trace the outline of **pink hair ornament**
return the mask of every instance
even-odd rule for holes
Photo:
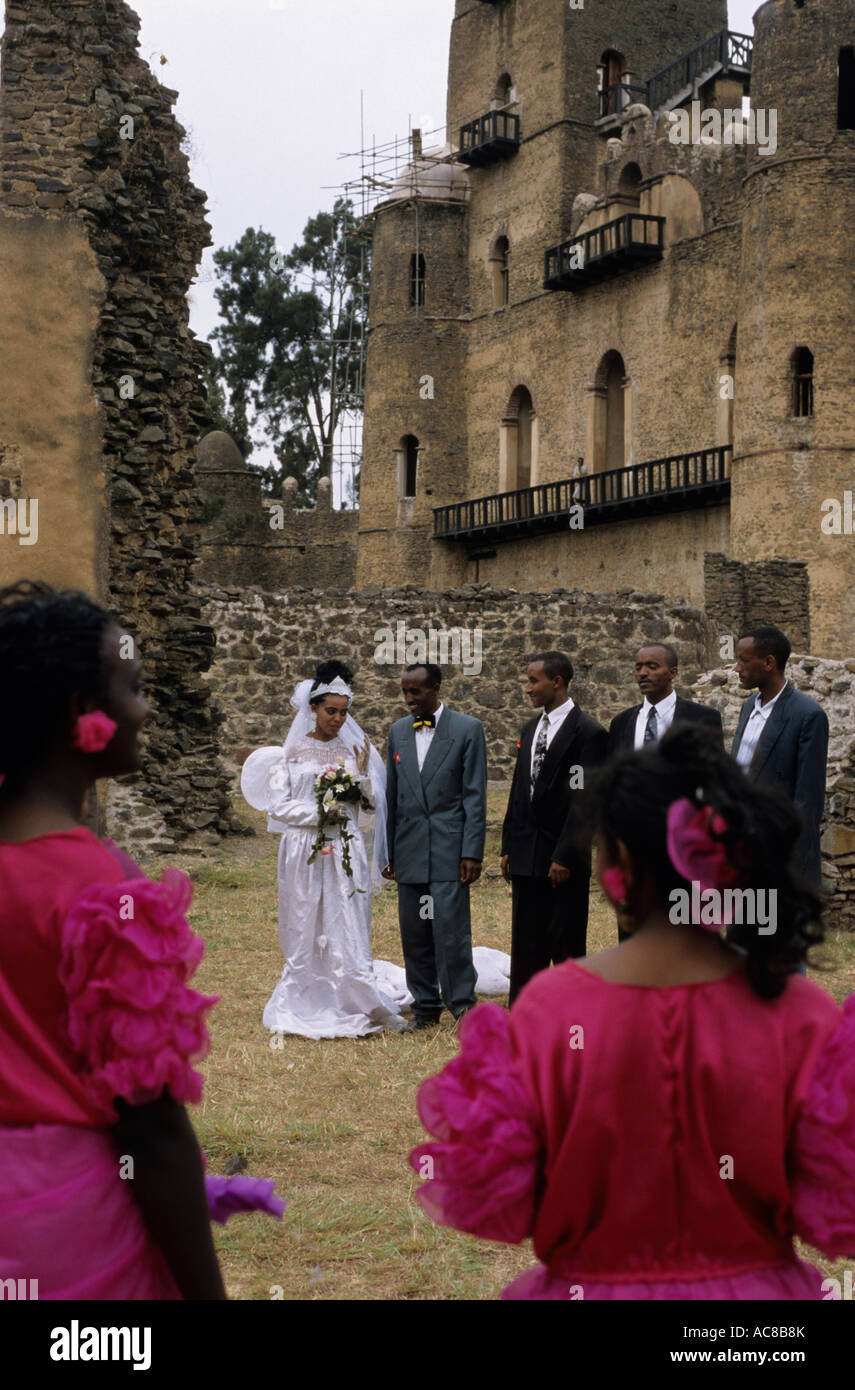
[[[100,709],[80,716],[76,719],[72,732],[72,747],[89,754],[103,751],[111,741],[119,726]]]

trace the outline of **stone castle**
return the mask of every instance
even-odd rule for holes
[[[356,583],[422,581],[433,589],[475,580],[528,591],[651,589],[695,603],[721,626],[800,612],[795,645],[840,658],[855,652],[855,547],[852,532],[853,433],[850,415],[855,368],[855,0],[769,0],[756,11],[754,37],[729,33],[725,0],[681,0],[677,6],[612,0],[457,0],[450,47],[446,146],[420,150],[375,214]]]

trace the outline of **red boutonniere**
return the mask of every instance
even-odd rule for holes
[[[393,755],[394,760],[396,761],[400,761],[400,755],[397,751]]]
[[[521,747],[521,740],[518,740],[516,746],[516,747],[518,751]]]

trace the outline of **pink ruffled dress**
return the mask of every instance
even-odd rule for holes
[[[495,1004],[478,1005],[461,1026],[461,1054],[419,1088],[418,1107],[425,1128],[438,1142],[421,1144],[409,1158],[422,1183],[417,1197],[433,1220],[482,1237],[512,1243],[531,1237],[539,1264],[509,1283],[503,1299],[821,1300],[823,1274],[794,1255],[794,1234],[832,1258],[855,1256],[855,994],[840,1009],[822,989],[794,975],[780,999],[758,998],[741,970],[719,981],[663,988],[608,983],[570,960],[535,977],[508,1014]]]
[[[40,1299],[177,1299],[181,1297],[161,1253],[148,1234],[113,1140],[116,1096],[136,1105],[156,1099],[165,1087],[179,1104],[200,1100],[203,1080],[192,1064],[209,1050],[205,1016],[217,998],[196,993],[188,983],[205,949],[185,920],[193,890],[185,874],[168,869],[159,884],[149,879],[126,857],[81,827],[16,844],[0,842],[0,1262],[0,1279],[16,1279],[25,1291],[36,1280]],[[232,1211],[261,1209],[280,1217],[285,1204],[272,1195],[273,1182],[243,1178],[206,1178],[212,1218],[223,1222]]]

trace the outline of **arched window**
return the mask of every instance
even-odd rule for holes
[[[519,386],[512,393],[502,421],[500,453],[500,491],[513,491],[530,487],[536,470],[536,423],[532,400],[529,390],[524,386]]]
[[[621,98],[622,94],[619,87],[625,67],[624,56],[614,50],[609,49],[603,53],[598,68],[598,88],[600,95],[600,116],[612,115],[621,110],[623,105]]]
[[[411,307],[420,307],[425,305],[425,256],[421,253],[413,253],[410,260],[410,278],[409,301]]]
[[[415,498],[417,489],[418,459],[420,446],[418,438],[411,434],[402,437],[398,451],[399,461],[399,495],[403,498]]]
[[[837,128],[841,130],[855,130],[855,48],[848,46],[840,49],[838,61],[838,109]]]
[[[638,205],[640,201],[639,187],[642,181],[642,175],[641,170],[637,163],[631,162],[625,166],[621,173],[618,185],[618,193],[621,201]]]
[[[806,347],[801,346],[796,348],[791,358],[791,414],[795,417],[811,417],[814,413],[814,360],[812,352]]]
[[[716,442],[719,447],[733,445],[734,435],[734,405],[736,374],[737,326],[735,323],[719,357],[719,373],[717,385],[717,437]]]
[[[512,78],[508,72],[504,72],[498,79],[493,94],[493,105],[497,108],[506,106],[512,103],[514,99],[514,90]]]
[[[507,236],[501,235],[495,239],[490,255],[490,264],[492,280],[492,300],[494,308],[501,308],[509,305],[509,257],[510,245]]]

